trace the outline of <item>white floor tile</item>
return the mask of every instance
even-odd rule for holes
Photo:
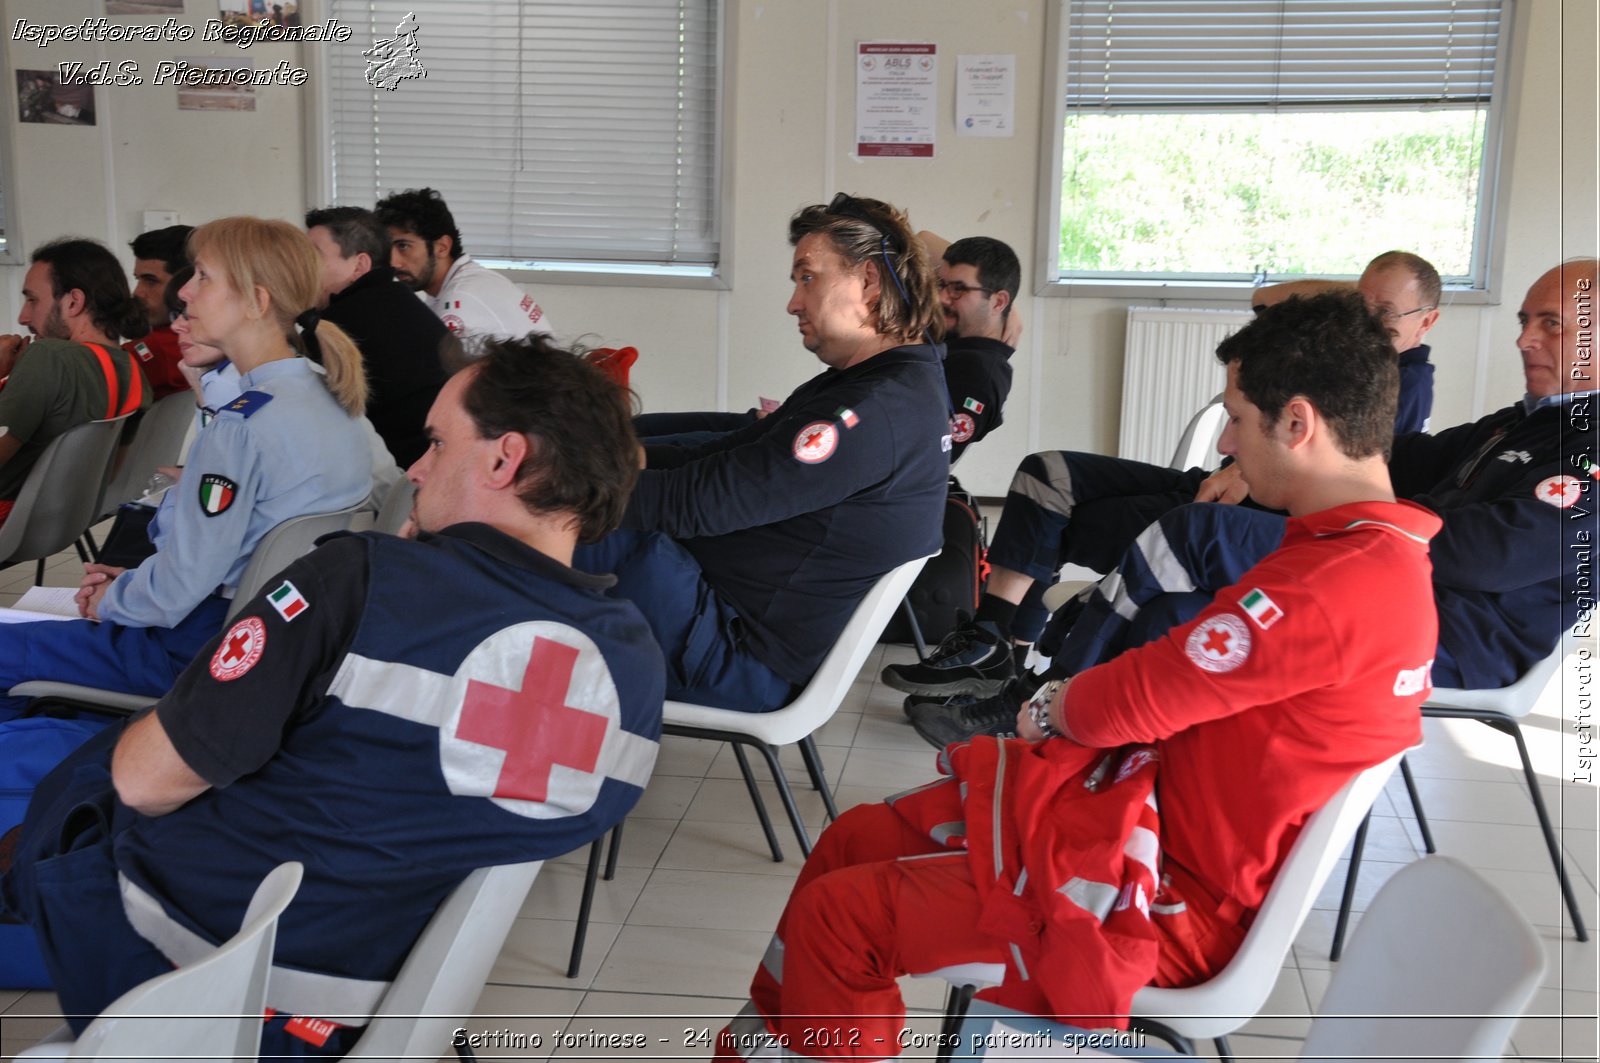
[[[651,875],[628,921],[630,926],[647,926],[761,931],[771,933],[781,915],[790,892],[790,882],[769,875],[658,868]]]

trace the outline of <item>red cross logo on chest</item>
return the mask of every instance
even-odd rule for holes
[[[538,802],[548,800],[552,770],[558,764],[592,773],[597,765],[608,721],[604,716],[565,704],[580,650],[562,643],[536,636],[519,691],[470,679],[456,730],[456,738],[505,751],[506,755],[492,796]]]

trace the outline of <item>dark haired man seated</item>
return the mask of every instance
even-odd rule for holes
[[[1328,295],[1273,307],[1218,347],[1228,372],[1223,452],[1234,456],[1262,500],[1292,514],[1282,543],[1191,622],[1046,690],[1017,721],[1021,739],[980,738],[945,750],[950,778],[846,813],[827,830],[805,865],[751,988],[752,1001],[719,1038],[718,1058],[881,1059],[896,1056],[904,1012],[895,978],[973,961],[1004,966],[1004,982],[984,996],[1004,1005],[1087,1026],[1124,1025],[1134,991],[1146,984],[1183,985],[1205,980],[1231,958],[1306,819],[1356,774],[1417,742],[1435,635],[1427,546],[1439,518],[1393,496],[1383,455],[1392,435],[1397,367],[1385,333],[1355,296]],[[1383,587],[1383,623],[1373,623],[1369,587]]]
[[[0,882],[0,912],[34,925],[64,1013],[77,1031],[127,989],[192,959],[237,929],[256,884],[282,860],[306,865],[298,895],[279,922],[262,1056],[341,1054],[349,1049],[430,916],[449,892],[477,867],[542,859],[579,847],[621,820],[641,794],[656,756],[663,694],[661,655],[636,609],[605,594],[612,580],[571,568],[574,546],[614,528],[637,473],[624,395],[595,368],[534,338],[500,345],[446,383],[428,417],[429,449],[407,473],[416,487],[414,542],[374,533],[334,538],[275,577],[151,711],[96,738],[44,780],[36,791],[10,871]]]

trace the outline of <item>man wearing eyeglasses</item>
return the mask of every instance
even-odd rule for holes
[[[947,349],[944,368],[951,404],[952,465],[966,449],[1002,424],[1002,408],[1012,383],[1011,358],[1021,326],[1011,315],[1020,282],[1020,263],[1011,247],[991,237],[967,237],[943,247],[936,282],[943,311]],[[941,252],[931,233],[918,234],[933,255]]]

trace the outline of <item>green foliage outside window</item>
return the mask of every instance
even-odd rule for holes
[[[1249,277],[1262,268],[1272,275],[1355,275],[1377,253],[1391,249],[1411,250],[1432,261],[1445,278],[1470,277],[1484,138],[1484,113],[1470,109],[1241,113],[1137,113],[1068,115],[1064,141],[1060,268],[1067,273],[1159,273]]]

